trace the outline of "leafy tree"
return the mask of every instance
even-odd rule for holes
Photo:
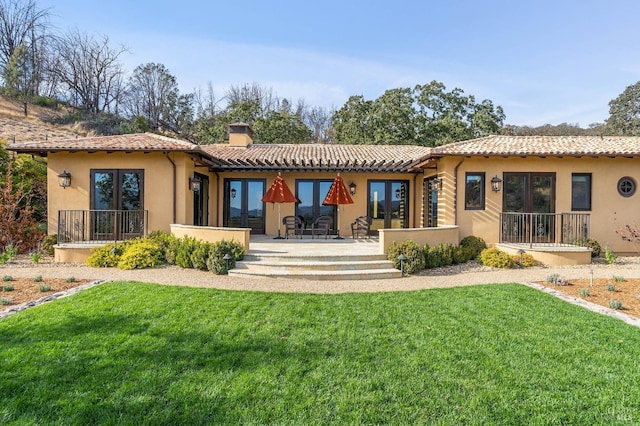
[[[24,45],[20,45],[15,50],[9,61],[5,66],[3,75],[5,83],[3,92],[7,96],[19,99],[23,105],[24,116],[28,116],[28,103],[34,92],[34,72],[28,57],[28,53]]]
[[[372,101],[367,101],[361,96],[352,96],[333,116],[333,125],[338,142],[352,144],[412,144],[434,146],[496,133],[502,128],[505,116],[501,107],[495,107],[491,101],[486,99],[477,104],[473,96],[465,96],[463,91],[457,88],[447,93],[444,84],[434,81],[426,85],[419,85],[412,89],[404,88],[387,90],[382,96]]]
[[[125,104],[130,115],[136,117],[143,117],[147,122],[147,126],[152,130],[158,130],[161,123],[170,121],[170,109],[169,100],[171,99],[174,103],[179,97],[179,92],[177,80],[163,64],[152,63],[137,66],[128,82]]]
[[[275,143],[286,144],[307,142],[311,137],[311,131],[305,124],[301,122],[298,116],[286,111],[271,111],[264,117],[258,117],[255,121],[253,127],[255,134],[256,142],[270,144]]]
[[[607,122],[608,129],[612,134],[631,136],[640,136],[640,81],[627,87],[617,98],[609,102],[609,112],[610,116]]]

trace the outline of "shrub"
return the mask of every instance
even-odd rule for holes
[[[197,241],[195,248],[191,254],[191,261],[193,268],[201,270],[208,270],[207,261],[210,256],[213,249],[213,244],[209,242]]]
[[[4,252],[0,253],[0,264],[2,264],[6,263],[14,258],[17,254],[17,250],[10,244],[6,246],[5,245]]]
[[[41,251],[46,254],[50,256],[54,256],[54,245],[57,244],[57,234],[53,234],[55,235],[48,235],[43,238],[41,242]]]
[[[531,255],[528,253],[522,253],[522,255],[518,254],[512,256],[514,263],[523,267],[532,267],[538,265],[538,261]]]
[[[589,297],[590,295],[590,289],[586,288],[580,288],[578,291],[579,295],[582,297]]]
[[[408,259],[403,261],[404,272],[408,274],[417,273],[425,268],[425,261],[424,252],[417,243],[412,240],[405,241],[393,241],[388,250],[387,258],[393,263],[394,268],[400,270],[401,266],[401,262],[397,258],[401,253]]]
[[[33,252],[35,253],[30,253],[30,260],[33,262],[31,263],[37,264],[39,263],[42,257],[42,255],[41,253]]]
[[[3,281],[6,282],[14,281],[14,278],[13,277],[9,275],[5,275],[4,277],[3,275]]]
[[[197,244],[197,240],[188,236],[184,236],[179,242],[179,246],[177,248],[177,252],[175,256],[175,264],[183,268],[193,268],[193,264],[191,260],[191,255],[196,248]]]
[[[624,282],[627,280],[624,277],[620,276],[613,275],[612,280],[615,282]]]
[[[562,286],[564,286],[568,285],[568,280],[565,278],[556,273],[548,275],[546,281],[550,284]]]
[[[515,264],[512,257],[496,248],[490,248],[482,251],[478,257],[478,262],[483,265],[496,268],[512,268]]]
[[[73,277],[69,277],[65,279],[65,282],[70,283],[76,282],[77,281],[75,277],[71,276]]]
[[[601,251],[601,246],[597,240],[593,238],[590,238],[586,239],[582,238],[575,241],[574,244],[575,245],[586,247],[590,249],[591,251],[591,257],[597,257],[600,255]]]
[[[487,248],[485,241],[481,237],[471,236],[467,236],[461,240],[459,246],[467,248],[470,250],[470,259],[474,259],[478,257],[483,250]]]
[[[37,282],[42,282],[43,280],[43,279],[42,275],[38,275],[32,279],[34,280],[32,281]]]
[[[10,305],[12,302],[11,298],[0,297],[0,305]]]
[[[92,253],[87,260],[87,265],[93,267],[115,267],[119,264],[120,259],[128,245],[132,244],[131,240],[125,242],[112,244],[108,244],[100,248],[94,249]]]
[[[46,292],[51,291],[51,286],[46,284],[42,284],[44,285],[40,285],[38,288],[40,292]]]
[[[616,287],[615,285],[611,283],[607,283],[605,286],[605,288],[607,291],[614,292],[616,291]]]
[[[14,290],[14,286],[12,285],[6,285],[2,286],[2,291],[7,292],[15,291]]]
[[[156,242],[162,251],[163,261],[167,261],[166,255],[170,245],[173,240],[178,240],[176,237],[163,231],[154,231],[150,233],[144,238]]]
[[[433,268],[447,266],[454,264],[464,263],[471,259],[472,250],[468,247],[457,246],[449,244],[439,244],[439,245],[431,247],[427,245],[424,246],[425,262],[427,268]]]
[[[158,266],[164,263],[162,259],[163,257],[160,247],[153,241],[146,239],[139,239],[130,244],[126,247],[117,264],[117,268],[125,270],[149,268]]]
[[[617,258],[617,256],[608,245],[605,249],[605,259],[607,264],[613,264]]]
[[[617,300],[610,300],[609,302],[609,306],[611,309],[618,310],[622,309],[623,305],[621,301]]]
[[[211,253],[207,261],[207,269],[218,275],[222,275],[227,273],[229,269],[233,269],[235,267],[236,261],[242,260],[244,256],[244,247],[240,244],[232,240],[232,241],[221,240],[212,244]],[[223,257],[228,253],[232,256],[228,263],[228,269],[227,266],[227,262]]]
[[[465,263],[474,258],[474,252],[473,248],[461,246],[453,246],[453,264],[460,264]]]

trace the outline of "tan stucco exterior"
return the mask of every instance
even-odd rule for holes
[[[619,157],[612,158],[606,157],[499,157],[484,156],[462,157],[442,157],[438,162],[437,175],[444,179],[443,187],[438,196],[438,225],[458,225],[460,229],[460,238],[470,235],[480,236],[492,244],[499,241],[499,219],[502,208],[503,189],[497,193],[492,191],[490,180],[494,175],[502,179],[505,172],[555,172],[555,213],[571,213],[571,191],[572,173],[592,173],[592,210],[580,213],[590,213],[590,235],[604,247],[608,244],[615,252],[622,253],[638,252],[633,245],[622,240],[616,232],[617,226],[640,223],[638,212],[640,205],[640,190],[627,199],[617,192],[617,184],[620,178],[627,176],[631,177],[640,185],[640,159]],[[485,172],[485,210],[465,210],[465,200],[464,181],[466,172]]]

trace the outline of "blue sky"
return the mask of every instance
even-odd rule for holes
[[[81,0],[36,0],[39,7],[50,8],[53,24],[60,30],[75,28],[91,33],[108,36],[113,43],[126,45],[130,51],[121,58],[127,70],[132,71],[137,65],[150,62],[163,63],[177,78],[182,92],[191,92],[198,87],[205,89],[210,82],[217,97],[222,97],[229,86],[256,82],[293,101],[303,97],[309,105],[340,108],[350,95],[362,95],[367,99],[375,99],[388,89],[425,84],[433,80],[443,82],[449,91],[457,86],[478,100],[489,99],[504,108],[509,124],[534,126],[567,122],[587,127],[591,123],[604,121],[608,116],[608,102],[616,97],[628,86],[640,80],[640,2],[631,0],[583,1],[568,0],[506,1],[491,0],[349,1],[227,1],[104,0],[100,2]]]

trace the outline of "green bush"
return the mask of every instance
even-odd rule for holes
[[[30,253],[30,259],[34,264],[38,264],[40,261],[42,257],[42,254],[37,252],[32,252],[34,253]]]
[[[93,267],[116,267],[126,249],[133,241],[127,241],[125,242],[108,244],[102,247],[94,249],[92,253],[87,260],[87,265]]]
[[[14,290],[14,286],[12,285],[6,285],[2,286],[2,291],[7,292],[15,291]]]
[[[210,256],[213,249],[213,244],[209,242],[197,241],[194,249],[191,255],[191,261],[193,268],[201,270],[208,270],[207,261]]]
[[[408,274],[417,273],[425,268],[425,260],[424,253],[418,244],[411,240],[401,242],[393,241],[388,250],[388,258],[393,264],[394,268],[400,270],[401,266],[401,262],[397,258],[401,253],[408,259],[403,261],[404,272]]]
[[[478,257],[478,262],[483,265],[496,268],[510,268],[514,267],[515,263],[510,255],[495,248],[489,248],[482,251]]]
[[[150,268],[158,266],[164,263],[162,252],[158,244],[151,240],[145,239],[140,239],[127,246],[120,258],[117,267],[124,270]]]
[[[431,247],[427,245],[424,246],[424,251],[426,267],[430,269],[433,268],[448,266],[454,264],[458,264],[468,262],[472,257],[473,251],[468,247],[458,246],[450,244],[439,244],[439,245]]]
[[[607,264],[611,264],[615,263],[616,260],[618,256],[617,256],[609,246],[608,245],[605,249],[605,259]]]
[[[470,250],[470,255],[471,255],[470,259],[474,259],[478,257],[483,250],[487,248],[485,241],[481,237],[471,236],[467,236],[461,240],[459,246],[467,248]]]
[[[187,236],[185,236],[180,240],[175,257],[175,264],[183,268],[193,268],[193,264],[191,259],[191,255],[195,250],[199,242],[194,238]]]
[[[590,238],[586,239],[582,238],[575,241],[574,244],[575,245],[586,247],[590,249],[591,251],[591,256],[592,258],[597,257],[600,255],[601,251],[601,246],[597,240],[593,238]]]
[[[589,297],[590,295],[590,289],[588,288],[580,288],[578,291],[579,295],[582,297]]]
[[[623,305],[621,301],[617,300],[610,300],[609,302],[609,306],[611,309],[618,310],[622,309]]]
[[[41,251],[46,254],[50,256],[54,256],[54,245],[57,244],[57,234],[53,234],[55,235],[48,235],[43,238],[41,242]]]
[[[46,292],[51,291],[51,286],[47,284],[41,284],[43,285],[39,285],[38,288],[40,292]]]
[[[4,248],[4,252],[0,253],[0,264],[4,264],[13,259],[17,254],[17,249],[16,249],[10,244]]]
[[[211,252],[209,257],[207,260],[207,269],[212,272],[218,275],[228,274],[228,270],[235,268],[236,261],[242,260],[244,256],[244,247],[240,244],[232,240],[232,241],[221,240],[216,242],[211,245]],[[223,258],[228,252],[231,256],[231,258],[228,262],[228,269],[227,266],[227,261]]]
[[[12,298],[0,297],[0,305],[8,305],[12,304]]]
[[[5,282],[15,281],[13,277],[9,275],[5,275],[2,280]]]
[[[171,234],[169,234],[163,231],[154,231],[149,233],[145,238],[154,242],[157,243],[160,248],[162,253],[163,261],[167,261],[167,252],[173,241],[177,241],[179,239]],[[169,263],[175,263],[175,256],[174,258],[174,262]]]

